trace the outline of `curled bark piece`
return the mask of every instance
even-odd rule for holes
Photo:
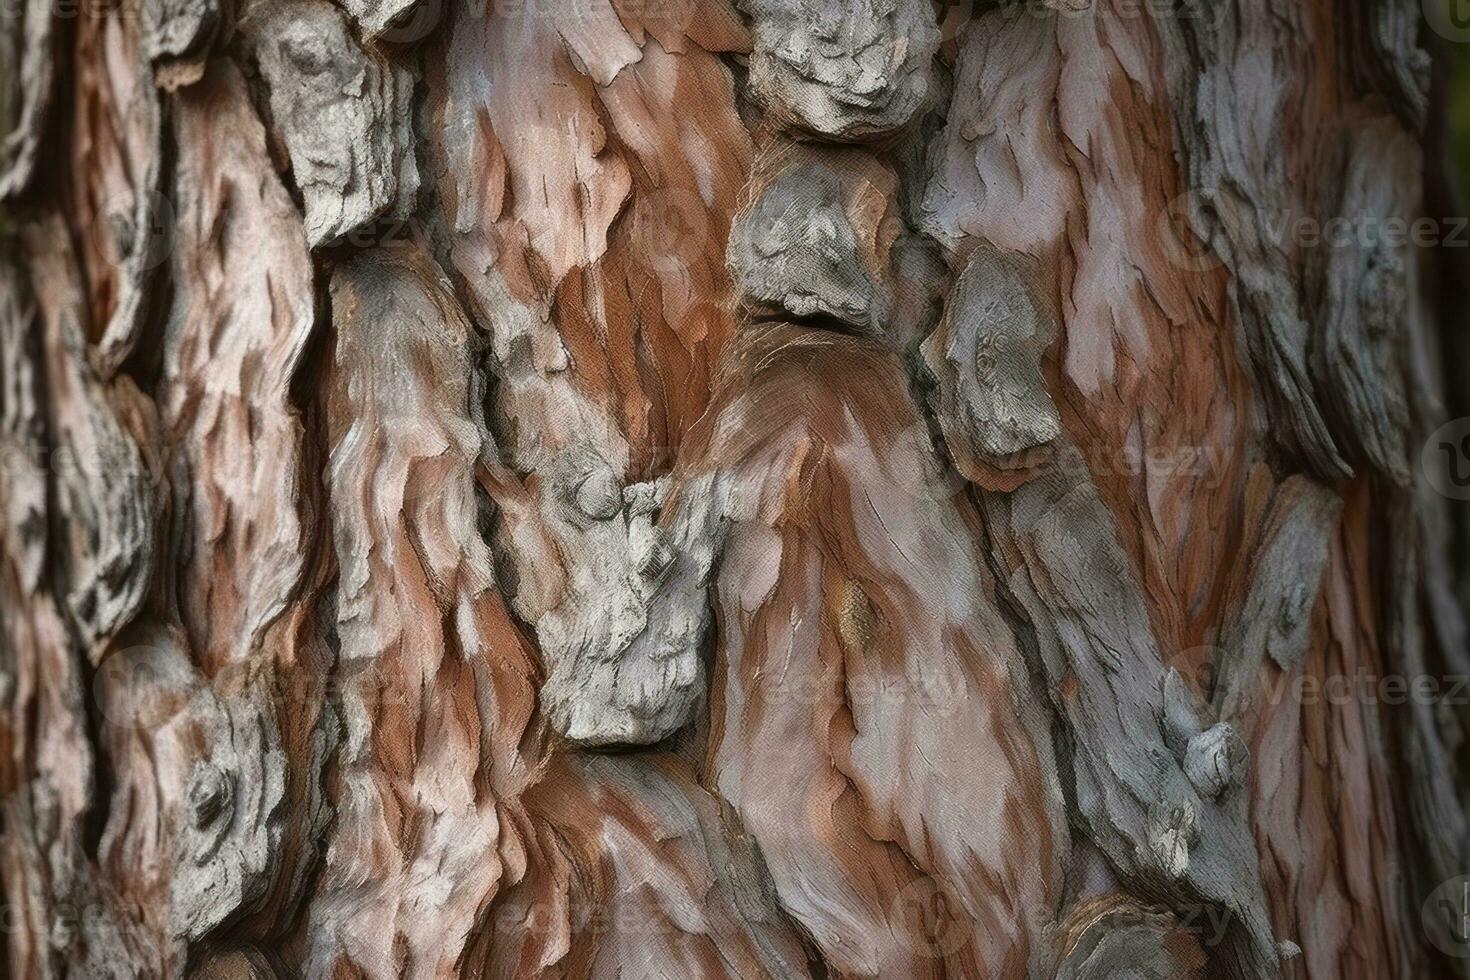
[[[1016,455],[1047,445],[1060,434],[1060,419],[1041,375],[1041,356],[1058,331],[1054,314],[1035,290],[1036,272],[1019,256],[1005,254],[985,243],[974,246],[950,293],[940,325],[922,346],[924,361],[939,382],[931,397],[932,406],[958,469],[972,482],[985,483],[985,468],[1014,466]]]
[[[258,651],[267,631],[297,595],[306,561],[306,533],[300,518],[302,429],[288,389],[315,325],[315,296],[311,261],[298,212],[271,165],[263,129],[250,104],[243,79],[231,63],[212,62],[207,79],[176,97],[176,222],[171,231],[172,306],[164,332],[160,411],[170,442],[179,556],[170,569],[192,648],[209,673]]]
[[[290,156],[294,177],[305,201],[307,239],[313,248],[330,244],[380,218],[406,219],[413,209],[419,184],[412,130],[411,107],[413,81],[406,71],[361,47],[354,38],[340,9],[325,0],[280,0],[253,10],[246,26],[270,92],[270,104],[274,122]]]
[[[1275,21],[1279,14],[1267,3],[1220,6],[1217,16],[1160,19],[1175,114],[1175,127],[1190,186],[1184,204],[1194,230],[1229,270],[1232,301],[1248,357],[1259,379],[1274,441],[1325,481],[1352,475],[1328,428],[1309,369],[1310,332],[1302,294],[1285,243],[1275,239],[1271,228],[1298,205],[1284,167],[1267,165],[1283,142],[1282,124],[1293,81],[1285,66],[1291,58],[1280,46],[1310,42],[1310,33],[1281,30]],[[1252,92],[1252,99],[1238,98],[1240,91]]]
[[[147,313],[155,270],[166,258],[173,215],[169,202],[160,192],[162,164],[162,112],[135,10],[126,4],[90,7],[78,20],[74,64],[75,105],[71,138],[90,164],[72,171],[73,218],[83,231],[79,242],[86,265],[93,323],[102,329],[90,356],[102,377],[110,378],[133,351]]]
[[[1013,562],[1009,585],[1034,628],[1049,695],[1068,738],[1075,818],[1124,884],[1137,895],[1166,902],[1180,915],[1204,905],[1229,918],[1226,942],[1215,953],[1233,977],[1277,977],[1277,958],[1249,829],[1244,794],[1226,794],[1216,801],[1212,779],[1202,778],[1210,795],[1197,788],[1186,768],[1192,745],[1197,764],[1210,743],[1194,743],[1202,727],[1179,679],[1166,673],[1128,557],[1116,541],[1112,516],[1101,500],[1078,453],[1067,446],[1049,469],[1011,494],[983,493],[990,526]]]
[[[60,219],[53,219],[37,227],[27,242],[33,293],[38,299],[45,354],[58,519],[64,528],[66,592],[63,602],[92,658],[100,655],[104,643],[136,615],[146,596],[155,560],[156,484],[139,443],[139,431],[152,429],[150,405],[126,377],[105,384],[95,373],[89,359],[81,319],[86,308]]]
[[[941,38],[931,5],[919,0],[794,0],[741,0],[741,6],[753,20],[750,89],[777,122],[821,137],[839,140],[863,140],[884,136],[907,125],[925,104],[930,94],[932,59]]]
[[[0,117],[0,202],[13,198],[25,190],[33,178],[53,96],[55,67],[54,35],[57,6],[50,0],[26,0],[22,3],[7,4],[0,14],[0,90],[5,96],[5,116]]]
[[[733,513],[716,581],[721,630],[713,692],[709,772],[762,848],[784,908],[811,936],[830,969],[847,977],[1048,975],[1042,925],[1054,920],[1069,845],[1047,727],[1028,694],[1027,672],[976,546],[974,519],[957,484],[948,482],[913,403],[900,359],[869,340],[783,325],[752,329],[742,336],[712,412],[679,472],[683,478],[714,472],[727,484]],[[1036,846],[1024,857],[1004,846],[1008,827],[1025,825]]]
[[[203,75],[211,48],[224,26],[220,0],[142,0],[143,10],[144,53],[155,69],[158,86],[170,91],[197,82]]]
[[[741,299],[756,315],[786,318],[823,315],[872,335],[883,332],[894,304],[891,253],[902,226],[896,203],[897,179],[889,169],[866,151],[784,145],[757,164],[746,207],[734,219],[727,256]]]
[[[1338,421],[1343,438],[1379,471],[1401,485],[1409,480],[1407,450],[1409,415],[1404,364],[1408,349],[1407,330],[1410,296],[1416,287],[1408,228],[1419,211],[1418,188],[1423,156],[1411,137],[1390,117],[1380,117],[1351,130],[1340,180],[1336,223],[1345,228],[1323,246],[1323,268],[1316,270],[1320,285],[1318,334],[1313,347],[1312,371]]]

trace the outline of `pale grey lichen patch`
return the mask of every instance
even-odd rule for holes
[[[908,124],[925,104],[930,90],[931,62],[941,38],[931,5],[922,0],[741,0],[741,6],[753,19],[753,49],[750,61],[750,91],[772,116],[785,125],[829,139],[860,140],[888,134]]]
[[[275,126],[286,147],[305,202],[307,238],[313,247],[330,244],[381,218],[405,219],[411,213],[419,184],[412,129],[412,78],[406,71],[363,49],[353,37],[342,12],[324,0],[280,0],[249,21],[261,70],[270,90],[270,106]]]
[[[1041,374],[1041,356],[1058,331],[1054,314],[1036,294],[1036,271],[1020,256],[1008,255],[983,242],[970,253],[949,295],[940,325],[922,346],[923,357],[937,383],[930,400],[951,451],[962,471],[971,472],[976,464],[1003,465],[1015,455],[1048,444],[1060,434],[1060,419]]]

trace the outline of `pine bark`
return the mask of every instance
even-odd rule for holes
[[[23,0],[0,9],[0,865],[9,977],[302,977],[1401,978],[1470,975],[1458,885],[1467,876],[1465,515],[1445,493],[1436,440],[1465,401],[1455,256],[1397,227],[1453,232],[1427,35],[1413,0],[1229,2],[831,0],[115,0],[69,5]]]

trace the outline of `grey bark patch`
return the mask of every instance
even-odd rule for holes
[[[1428,118],[1430,81],[1432,62],[1429,53],[1418,45],[1418,37],[1426,10],[1421,0],[1365,0],[1341,9],[1348,27],[1341,34],[1347,49],[1343,53],[1344,65],[1365,91],[1383,93],[1403,123],[1417,133],[1422,133]]]
[[[1326,480],[1352,475],[1326,424],[1308,368],[1310,333],[1296,274],[1273,228],[1294,210],[1280,150],[1288,85],[1288,53],[1275,50],[1291,35],[1274,22],[1278,12],[1259,2],[1242,9],[1230,4],[1220,5],[1211,17],[1160,19],[1180,153],[1188,180],[1187,211],[1194,231],[1231,271],[1229,293],[1247,355],[1259,382],[1271,434],[1279,446]]]
[[[34,332],[35,313],[18,270],[8,259],[0,258],[0,502],[0,539],[5,544],[4,552],[15,565],[21,587],[31,593],[41,586],[46,560],[47,515],[46,490],[46,438],[40,372]],[[0,703],[9,702],[8,693]]]
[[[938,382],[929,400],[960,471],[972,475],[981,464],[1004,466],[1014,455],[1049,444],[1061,433],[1060,418],[1042,379],[1041,357],[1058,330],[1054,313],[1034,292],[1035,273],[1022,257],[1005,254],[985,243],[973,249],[949,294],[941,324],[922,346],[923,359]]]
[[[750,90],[771,116],[782,124],[831,140],[860,140],[886,135],[910,123],[929,98],[931,62],[941,37],[931,6],[922,0],[744,0],[740,4],[753,20],[753,49],[750,62]]]
[[[422,39],[435,27],[441,16],[443,0],[345,0],[344,5],[367,37],[397,43],[411,43]]]
[[[753,201],[735,217],[726,256],[743,302],[756,314],[803,318],[823,314],[871,335],[882,332],[893,305],[889,252],[897,230],[896,204],[890,204],[879,217],[861,213],[871,208],[872,198],[893,190],[875,188],[846,154],[836,150],[829,154],[797,153],[778,165],[776,175],[758,187]]]
[[[91,657],[138,613],[148,592],[156,556],[156,478],[135,432],[123,424],[126,412],[136,425],[151,427],[150,408],[128,378],[105,383],[93,368],[79,318],[84,314],[85,302],[76,270],[67,259],[66,230],[54,216],[34,230],[27,243],[33,293],[40,308],[47,390],[55,523],[60,527],[61,563],[65,585],[62,603]]]
[[[1098,496],[1078,453],[1068,446],[1052,466],[1011,494],[981,493],[990,525],[1003,543],[1021,556],[1009,586],[1033,626],[1050,698],[1070,749],[1062,767],[1071,771],[1073,820],[1104,855],[1119,879],[1139,897],[1164,902],[1181,914],[1203,904],[1229,916],[1228,935],[1217,954],[1229,977],[1278,977],[1277,960],[1243,793],[1224,791],[1217,800],[1199,791],[1187,770],[1189,748],[1202,729],[1193,707],[1179,695],[1180,683],[1170,684],[1128,556],[1115,539],[1113,517]]]
[[[1312,371],[1346,443],[1353,445],[1377,470],[1401,485],[1409,480],[1407,427],[1409,420],[1404,367],[1410,292],[1417,287],[1410,274],[1410,225],[1417,213],[1421,156],[1412,139],[1390,118],[1382,118],[1350,131],[1340,178],[1333,183],[1341,188],[1334,227],[1341,228],[1319,250],[1318,333],[1312,352]]]
[[[171,90],[195,82],[201,77],[212,45],[221,28],[220,0],[143,0],[144,55],[155,66],[159,86]]]
[[[1284,671],[1292,671],[1305,656],[1310,638],[1311,605],[1316,601],[1342,504],[1335,492],[1303,476],[1285,480],[1273,501],[1253,550],[1254,576],[1224,635],[1212,700],[1221,718],[1238,719],[1248,713],[1263,668],[1268,658]]]
[[[269,92],[273,120],[287,149],[305,203],[307,239],[313,247],[331,244],[380,218],[406,219],[412,211],[419,184],[412,128],[413,81],[407,72],[359,46],[348,29],[344,14],[326,0],[280,0],[255,12],[247,24]]]
[[[55,65],[54,37],[55,5],[51,0],[27,0],[23,3],[8,3],[0,11],[0,90],[0,201],[11,199],[27,189],[35,173],[39,151],[53,96]]]
[[[668,520],[659,520],[668,495],[668,479],[622,487],[621,497],[604,499],[600,488],[588,513],[588,484],[606,482],[612,472],[605,462],[575,448],[558,459],[549,476],[570,509],[553,494],[542,498],[542,520],[553,535],[578,550],[568,567],[568,584],[560,602],[533,619],[549,673],[539,695],[552,725],[569,739],[583,745],[644,744],[660,740],[688,722],[705,690],[701,648],[712,618],[706,587],[718,550],[724,515],[718,488],[710,479],[683,487]]]
[[[175,935],[189,941],[197,940],[236,916],[252,909],[265,895],[281,866],[279,850],[285,823],[286,761],[264,689],[257,680],[249,688],[221,698],[210,688],[201,686],[187,710],[204,737],[204,752],[194,763],[175,824],[178,829],[170,888],[171,929]]]

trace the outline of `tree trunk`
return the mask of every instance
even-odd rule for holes
[[[71,5],[19,0],[0,10],[0,873],[10,977],[426,977],[1470,978],[1465,752],[1464,498],[1470,441],[1462,411],[1457,245],[1416,2],[1057,0],[933,7],[927,0],[115,0]]]

